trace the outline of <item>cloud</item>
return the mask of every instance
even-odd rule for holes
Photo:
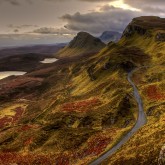
[[[18,6],[20,5],[19,1],[15,0],[4,0],[6,1],[2,0],[1,1],[10,3],[11,5]]]
[[[58,28],[60,29],[49,27],[43,27],[36,29],[29,33],[45,34],[49,34],[60,35],[75,35],[75,33],[67,29],[63,28]]]
[[[108,3],[113,2],[117,0],[79,0],[81,1],[94,2],[101,2],[99,3],[106,2],[110,2]]]
[[[101,6],[99,10],[103,12],[109,11],[112,10],[119,9],[117,8],[116,8],[113,6],[107,4],[102,6]]]
[[[14,29],[13,31],[14,33],[18,33],[20,31],[18,29]]]
[[[58,33],[55,28],[42,27],[42,28],[36,29],[32,32],[34,33],[45,34],[57,34]]]
[[[107,30],[118,31],[120,32],[124,30],[124,29],[132,19],[133,18],[140,15],[141,13],[134,11],[128,10],[124,10],[120,8],[116,8],[111,6],[104,6],[101,8],[99,9],[103,12],[91,12],[86,14],[82,14],[78,12],[72,15],[68,14],[63,15],[61,18],[62,20],[67,22],[67,24],[65,26],[66,29],[77,31],[87,31],[91,33],[100,33]]]
[[[0,0],[0,3],[8,3],[14,6],[19,6],[23,3],[21,2],[26,2],[30,4],[34,1],[32,0]]]
[[[98,7],[97,11],[91,11],[88,13],[83,14],[79,12],[76,13],[71,15],[72,14],[66,14],[61,17],[62,20],[66,22],[65,28],[76,31],[86,31],[94,34],[95,33],[100,33],[107,30],[117,31],[122,32],[128,24],[134,17],[143,16],[155,15],[160,16],[165,16],[164,5],[165,7],[165,0],[123,0],[124,3],[128,5],[128,9],[124,9],[117,7],[112,6],[107,3],[106,4]],[[132,11],[131,8],[129,10],[129,6],[139,10]],[[94,1],[92,0],[82,0],[85,1]],[[94,2],[99,1],[97,0]]]
[[[22,29],[31,28],[35,28],[39,26],[37,25],[29,25],[31,24],[18,25],[9,24],[7,27],[9,28],[16,29]]]
[[[164,13],[165,15],[164,5],[165,7],[165,0],[124,0],[123,2],[131,6],[142,10],[142,11],[154,13],[160,14],[158,13]]]
[[[44,2],[48,1],[46,2],[62,2],[75,1],[88,2],[92,2],[97,3],[95,2],[99,3],[100,1],[100,3],[105,2],[112,2],[116,0],[37,0],[38,1],[42,2],[46,1]],[[0,0],[0,2],[5,2],[15,6],[19,6],[20,5],[24,2],[26,2],[30,4],[31,4],[36,1],[36,0]]]
[[[157,5],[161,5],[165,4],[165,1],[163,0],[137,0],[139,1],[135,0],[124,0],[124,2],[131,5],[136,7],[138,4],[138,6],[141,5],[142,6],[147,4],[148,5],[154,5],[152,4]]]

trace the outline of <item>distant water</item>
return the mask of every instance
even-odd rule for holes
[[[41,62],[41,63],[48,64],[49,63],[53,63],[57,61],[59,59],[53,58],[46,58],[42,61]]]
[[[0,80],[6,78],[10,76],[17,76],[26,74],[26,72],[18,71],[2,71],[4,72],[0,72]]]

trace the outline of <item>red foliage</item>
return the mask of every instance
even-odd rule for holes
[[[112,140],[109,138],[101,137],[97,137],[91,141],[88,145],[88,147],[85,152],[86,152],[87,155],[92,155],[90,154],[94,155],[98,155],[102,153],[110,142]]]
[[[14,90],[18,88],[27,88],[40,86],[43,80],[42,78],[28,77],[30,76],[25,77],[27,76],[20,76],[22,77],[18,77],[11,80],[12,79],[6,80],[2,85],[1,83],[0,95],[2,95],[10,93]],[[22,98],[21,96],[20,98]]]
[[[101,154],[103,152],[104,152],[105,149],[112,139],[111,138],[103,137],[99,136],[101,137],[97,137],[93,139],[91,139],[93,140],[89,142],[87,147],[82,150],[82,151],[75,154],[74,153],[74,157],[73,155],[74,159],[80,159],[87,156],[97,156]]]
[[[19,120],[22,115],[24,111],[24,109],[20,107],[19,107],[15,109],[16,113],[14,117],[13,115],[13,123],[14,123]]]
[[[69,156],[67,155],[40,155],[32,154],[22,155],[18,153],[15,153],[9,152],[7,153],[0,153],[0,164],[7,165],[12,164],[27,165],[58,165],[69,165]]]
[[[31,155],[30,154],[26,155],[21,155],[17,153],[0,153],[0,164],[5,165],[13,164],[16,163],[14,164],[25,165],[30,165],[28,164],[35,165],[52,165],[54,161],[53,162],[53,158],[51,159],[49,155],[33,155],[35,154]]]
[[[157,101],[155,100],[160,100],[165,99],[165,94],[161,93],[157,86],[155,85],[150,85],[146,90],[147,95],[149,99],[153,100]]]
[[[63,156],[59,156],[56,160],[56,161],[55,165],[69,165],[69,157],[66,155],[61,155]]]
[[[18,130],[22,131],[26,131],[34,127],[30,125],[25,125],[21,127],[22,128]]]
[[[35,124],[33,125],[24,125],[19,128],[18,127],[18,131],[22,132],[23,131],[27,131],[31,129],[36,129],[40,127],[41,126]]]
[[[74,160],[81,159],[88,156],[97,156],[101,154],[101,153],[105,151],[105,149],[110,142],[112,138],[108,138],[103,136],[98,136],[90,141],[87,146],[82,151],[77,153],[73,153],[69,155],[68,154],[50,155],[38,155],[34,154],[20,155],[22,154],[7,151],[2,153],[0,153],[0,164],[7,165],[12,164],[29,165],[27,164],[42,165],[53,165],[51,164],[58,165],[68,165],[70,164],[70,160]],[[28,138],[24,143],[25,146],[29,145],[33,140],[33,138]]]
[[[16,113],[14,116],[6,116],[0,119],[0,128],[2,128],[8,125],[16,123],[21,117],[24,111],[24,109],[20,107],[19,107],[15,109]]]
[[[25,147],[26,146],[30,145],[33,141],[33,137],[31,137],[27,139],[24,143]]]
[[[85,111],[89,111],[92,107],[97,106],[98,106],[102,103],[101,102],[99,99],[95,98],[88,100],[86,100],[78,102],[67,103],[62,106],[62,110],[65,111],[70,111],[68,112],[77,111],[83,112]]]
[[[0,119],[0,128],[2,128],[11,123],[12,122],[12,118],[10,117],[4,117]]]

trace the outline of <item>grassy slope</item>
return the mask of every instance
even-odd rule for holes
[[[125,133],[131,129],[137,117],[137,106],[132,93],[132,87],[127,81],[126,76],[126,72],[136,66],[149,65],[152,67],[144,72],[140,70],[134,74],[134,79],[139,88],[143,98],[146,111],[152,106],[154,106],[158,103],[162,104],[164,99],[159,93],[156,99],[160,100],[153,102],[146,94],[146,89],[150,97],[150,87],[148,92],[149,83],[157,84],[162,91],[161,95],[164,91],[163,86],[163,70],[161,66],[163,57],[163,50],[164,48],[162,43],[156,43],[149,38],[135,34],[136,35],[126,40],[124,38],[117,44],[111,43],[98,54],[94,54],[77,60],[69,59],[70,63],[60,62],[55,64],[58,66],[51,66],[51,70],[47,69],[32,73],[28,76],[33,76],[45,78],[40,87],[37,86],[33,92],[37,91],[37,96],[32,97],[28,97],[28,100],[14,100],[11,102],[2,104],[2,108],[10,107],[17,104],[26,105],[24,113],[15,122],[11,122],[1,130],[0,143],[0,161],[4,164],[24,162],[29,162],[29,164],[51,164],[55,161],[62,165],[75,164],[86,164],[113,146]],[[157,118],[154,114],[160,109],[153,110],[153,116],[150,116],[148,124],[142,129],[116,154],[105,163],[113,164],[128,164],[137,161],[133,156],[143,151],[144,157],[137,159],[143,163],[144,159],[149,160],[148,156],[151,151],[149,146],[153,146],[153,140],[155,140],[155,150],[150,154],[156,155],[163,140],[163,105],[158,105],[162,112]],[[154,48],[150,48],[155,45],[163,48],[161,49],[156,49],[159,58],[153,52]],[[159,67],[159,82],[155,78]],[[138,153],[132,151],[140,145]],[[148,143],[143,144],[150,135],[152,138],[148,139]],[[22,95],[18,95],[16,99],[22,98]],[[158,65],[153,69],[153,63]],[[152,131],[147,132],[148,128]]]
[[[146,111],[148,121],[147,125],[138,131],[118,152],[112,156],[102,164],[118,165],[119,164],[127,165],[142,164],[148,165],[153,164],[158,164],[158,159],[161,148],[165,142],[165,131],[164,126],[165,110],[164,112],[165,106],[165,69],[164,64],[165,56],[164,52],[165,52],[165,42],[155,42],[155,36],[160,30],[156,28],[156,29],[151,30],[152,35],[151,39],[144,35],[143,36],[136,34],[129,38],[123,38],[120,42],[121,45],[130,46],[135,46],[141,48],[145,53],[149,54],[151,58],[150,62],[145,66],[149,67],[140,69],[134,73],[134,81],[138,87],[141,95],[143,99],[144,106],[144,110]],[[161,32],[165,32],[165,31],[161,30]]]
[[[27,107],[23,115],[20,120],[7,126],[0,138],[0,148],[1,152],[8,151],[8,152],[19,151],[20,155],[27,153],[35,153],[35,155],[39,155],[43,154],[47,155],[55,155],[50,159],[56,158],[57,159],[61,156],[62,162],[64,159],[64,154],[68,155],[71,163],[81,164],[83,162],[87,162],[97,157],[109,148],[119,140],[121,136],[131,128],[135,122],[137,109],[133,96],[129,93],[132,89],[130,85],[127,81],[125,71],[120,65],[123,61],[112,62],[110,68],[106,69],[104,65],[109,61],[110,56],[115,57],[118,52],[116,50],[108,55],[103,53],[86,58],[70,64],[55,68],[53,72],[44,80],[47,85],[45,91],[36,99],[39,101],[32,100],[26,101]],[[95,80],[91,80],[91,76],[87,70],[94,64],[96,64],[90,73],[97,78]],[[11,106],[18,103],[15,101],[2,106]],[[20,160],[14,159],[10,163],[18,162],[23,159],[27,160],[21,156]],[[10,155],[0,155],[8,158]],[[16,127],[12,127],[14,123]],[[105,48],[107,49],[111,49],[110,47]],[[32,158],[31,161],[35,161]]]

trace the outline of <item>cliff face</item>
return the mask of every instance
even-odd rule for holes
[[[140,35],[145,35],[147,33],[147,29],[138,25],[135,25],[131,23],[132,24],[129,24],[123,33],[123,38],[125,36],[126,37],[130,37],[136,33]]]
[[[134,18],[130,24],[128,25],[123,33],[123,36],[121,37],[130,37],[134,35],[135,34],[141,35],[145,35],[147,37],[153,37],[154,35],[155,41],[160,41],[162,42],[165,41],[165,33],[161,32],[165,27],[165,19],[163,18],[156,17],[150,16],[151,17],[144,16],[142,17]]]

